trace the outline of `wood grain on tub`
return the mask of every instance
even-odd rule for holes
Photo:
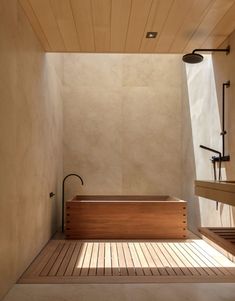
[[[65,231],[67,239],[147,239],[166,238],[170,239],[179,238],[186,238],[187,224],[187,202],[168,196],[97,196],[77,196],[71,200],[66,202],[66,224]]]

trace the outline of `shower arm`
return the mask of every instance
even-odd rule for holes
[[[63,180],[62,187],[62,234],[64,231],[64,188],[66,179],[71,176],[74,176],[80,179],[82,185],[84,185],[84,183],[82,177],[77,174],[73,173],[72,173],[70,174],[69,174],[66,176],[65,177]]]
[[[196,52],[226,52],[226,55],[228,55],[230,51],[230,46],[226,47],[228,48],[222,49],[194,49],[192,53],[194,54]]]

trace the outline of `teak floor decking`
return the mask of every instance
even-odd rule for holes
[[[202,240],[170,241],[92,241],[81,241],[51,240],[20,279],[18,283],[109,283],[152,282],[235,282],[235,264],[230,261],[224,256]]]

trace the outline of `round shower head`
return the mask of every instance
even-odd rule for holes
[[[203,56],[197,53],[192,52],[192,53],[185,54],[182,58],[182,60],[186,63],[194,64],[199,63],[203,61]]]

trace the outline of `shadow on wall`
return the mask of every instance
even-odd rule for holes
[[[221,130],[220,114],[219,105],[221,101],[221,97],[217,98],[216,88],[213,65],[211,55],[206,55],[202,63],[193,65],[189,64],[185,64],[185,73],[187,85],[187,91],[184,98],[185,116],[187,124],[186,128],[184,132],[191,130],[191,140],[189,134],[184,137],[183,142],[186,146],[185,154],[185,158],[191,158],[191,165],[193,161],[195,166],[191,167],[190,162],[184,166],[185,174],[185,185],[194,186],[194,179],[209,180],[213,180],[213,170],[211,160],[212,154],[200,148],[199,145],[202,144],[214,149],[221,151],[222,147],[221,138],[220,134]],[[221,227],[232,226],[231,211],[231,206],[226,205],[219,203],[219,210],[216,210],[216,205],[214,201],[199,197],[195,199],[193,189],[191,189],[192,193],[188,198],[197,204],[189,208],[195,212],[190,212],[190,216],[193,216],[193,228],[197,228],[201,226],[212,226]],[[224,166],[222,169],[222,179],[227,179],[226,170]]]

